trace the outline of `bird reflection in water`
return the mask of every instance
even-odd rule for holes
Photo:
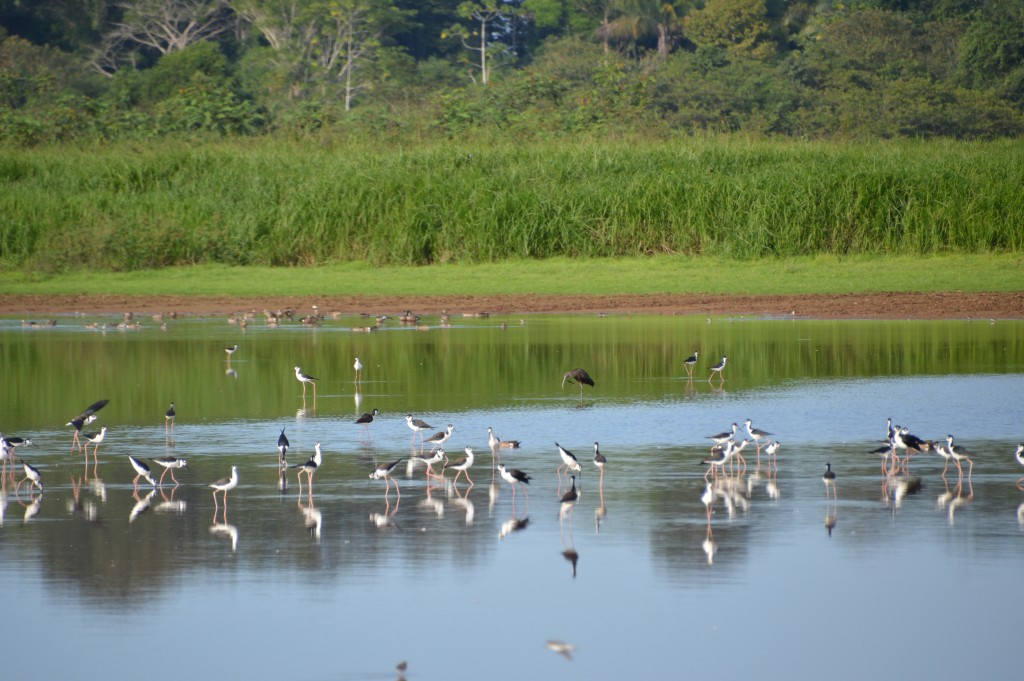
[[[575,483],[575,476],[571,476],[572,486],[561,498],[559,517],[560,523],[560,535],[563,547],[562,556],[571,563],[573,579],[577,576],[577,567],[579,556],[574,547],[573,522],[573,515],[575,506],[579,498]],[[566,542],[565,521],[566,516],[569,520],[568,542]]]
[[[921,479],[915,476],[909,476],[901,475],[899,476],[888,477],[883,479],[883,498],[886,504],[893,513],[901,508],[903,500],[908,496],[916,494],[919,492],[922,486]]]
[[[837,522],[836,506],[831,507],[831,511],[827,505],[824,525],[830,538],[833,530],[836,526]]]
[[[462,495],[454,484],[449,487],[449,501],[454,507],[462,509],[465,513],[465,524],[470,527],[473,523],[475,518],[475,505],[469,497],[469,488]]]
[[[228,367],[225,372],[225,375],[230,378],[237,380],[238,376],[238,372],[234,369],[230,367]]]
[[[717,551],[717,544],[713,539],[713,534],[709,517],[705,538],[701,545],[706,557],[707,563],[709,566],[713,565],[714,556]]]
[[[521,517],[512,517],[502,523],[499,533],[499,539],[503,540],[509,535],[526,529],[529,523],[529,517],[525,515]]]
[[[31,497],[31,502],[24,506],[26,506],[23,519],[26,523],[36,516],[39,513],[44,496],[42,493],[38,494],[38,495]]]
[[[133,492],[133,497],[136,501],[129,515],[129,523],[134,522],[137,518],[150,509],[152,500],[156,493],[156,489],[151,489],[147,495],[143,497],[139,497],[139,490],[137,487]]]
[[[238,528],[234,525],[227,523],[226,508],[225,506],[222,522],[217,522],[217,510],[215,510],[211,527],[209,528],[209,532],[214,535],[226,537],[230,539],[232,552],[236,552],[238,543],[239,533]]]
[[[441,518],[444,516],[444,505],[443,501],[433,498],[432,491],[435,486],[428,483],[426,487],[426,493],[425,498],[420,500],[418,505],[434,513],[436,517]]]
[[[311,497],[308,505],[304,505],[302,496],[300,494],[297,505],[303,516],[305,528],[309,531],[310,535],[319,543],[321,538],[322,520],[322,512],[315,508]]]
[[[176,484],[171,490],[169,495],[165,492],[163,488],[159,488],[161,499],[160,503],[154,506],[153,510],[158,513],[163,513],[181,515],[187,510],[187,502],[184,500],[176,500],[175,495],[178,490],[178,486]]]
[[[974,495],[972,482],[968,478],[967,487],[967,493],[963,494],[962,482],[958,480],[953,498],[949,502],[947,510],[948,521],[950,526],[954,525],[956,512],[961,508],[970,504],[973,500]]]
[[[370,513],[369,519],[378,529],[382,529],[394,526],[397,530],[397,526],[394,522],[394,517],[398,510],[399,505],[397,502],[393,510],[391,508],[389,499],[386,495],[385,499],[386,505],[383,513]]]

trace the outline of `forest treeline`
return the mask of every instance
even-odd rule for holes
[[[409,142],[433,139],[520,141],[583,135],[595,140],[624,134],[655,139],[724,132],[803,138],[994,138],[1020,135],[1024,128],[1024,3],[1019,0],[866,0],[852,4],[814,0],[36,0],[0,0],[0,142],[11,146],[141,140],[182,135],[229,137],[275,135]]]

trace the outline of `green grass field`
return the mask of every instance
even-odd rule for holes
[[[726,294],[794,294],[899,291],[1024,291],[1024,254],[909,257],[831,256],[756,259],[747,261],[669,256],[628,258],[527,260],[490,264],[376,268],[359,262],[327,266],[281,268],[205,265],[123,273],[81,271],[45,277],[19,271],[0,274],[0,294],[234,295],[239,296],[337,295],[420,295],[569,294],[715,293]]]
[[[341,266],[325,278],[345,288],[355,262],[394,266],[511,262],[500,285],[514,286],[523,261],[554,258],[638,258],[642,256],[701,256],[700,277],[687,279],[693,260],[641,260],[643,279],[662,277],[659,289],[783,285],[791,258],[812,255],[855,256],[868,268],[874,255],[906,257],[901,267],[879,268],[880,286],[899,269],[919,267],[914,255],[980,255],[1024,252],[1024,141],[815,143],[732,139],[666,142],[588,142],[498,147],[452,143],[411,148],[317,147],[273,140],[203,144],[116,145],[97,149],[51,148],[0,152],[0,270],[59,273],[80,268],[123,272],[181,265]],[[580,276],[589,283],[608,263],[563,277],[568,260],[538,266],[560,271],[544,286],[554,290]],[[750,264],[762,260],[780,267],[741,284]],[[989,268],[982,266],[968,277],[952,271],[947,278],[973,282]],[[811,278],[827,284],[831,275],[825,266]],[[447,269],[429,270],[440,286]],[[626,286],[613,271],[608,285]]]

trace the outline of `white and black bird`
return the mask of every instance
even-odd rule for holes
[[[828,498],[829,489],[831,486],[832,498],[836,499],[836,474],[831,468],[831,463],[826,463],[826,469],[822,477],[824,483],[826,488],[826,498]]]
[[[230,477],[222,478],[209,485],[213,490],[213,498],[215,502],[215,509],[218,507],[217,502],[217,492],[223,492],[223,501],[226,514],[227,502],[227,493],[238,485],[239,479],[237,466],[233,465],[231,469]]]
[[[298,468],[297,477],[299,488],[299,495],[301,495],[302,487],[302,476],[305,472],[308,482],[308,494],[312,496],[312,478],[322,464],[322,457],[321,444],[318,440],[314,446],[314,453],[312,457],[304,463],[293,465],[292,468]]]
[[[563,511],[575,504],[578,499],[578,492],[575,483],[576,475],[571,476],[571,487],[561,498],[561,502]]]
[[[296,379],[302,383],[303,389],[303,399],[306,395],[306,385],[310,383],[313,387],[314,393],[314,400],[316,397],[316,386],[317,378],[302,372],[301,368],[298,366],[294,367]]]
[[[356,356],[353,366],[355,373],[355,382],[360,384],[362,376],[362,371],[364,367],[359,358]]]
[[[374,471],[369,474],[369,479],[385,479],[386,485],[386,496],[388,495],[391,481],[392,481],[392,473],[396,470],[397,466],[401,463],[402,459],[398,459],[389,463],[380,464],[375,467]],[[394,481],[399,500],[400,498],[400,489],[396,479]]]
[[[458,472],[452,484],[456,484],[460,476],[464,473],[471,486],[474,484],[469,475],[468,471],[472,466],[474,462],[474,453],[472,447],[465,447],[465,456],[460,458],[454,462],[446,461],[444,465],[444,469],[450,468]]]
[[[1017,461],[1020,465],[1024,466],[1024,444],[1018,444],[1014,454]],[[1018,479],[1016,484],[1020,489],[1024,478],[1023,476],[1022,478]]]
[[[593,463],[600,471],[602,481],[607,460],[604,454],[601,453],[599,449],[599,442],[594,442],[594,452]]]
[[[710,367],[711,373],[708,380],[710,381],[717,372],[722,381],[724,381],[723,371],[725,367],[727,362],[727,356],[722,356],[721,361]]]
[[[562,462],[557,471],[560,476],[562,471],[562,470],[580,472],[582,471],[582,466],[575,455],[570,451],[562,447],[559,443],[555,442],[555,445],[558,450]]]
[[[67,426],[73,426],[75,430],[72,446],[72,451],[77,443],[81,447],[79,436],[81,430],[84,426],[93,423],[97,418],[96,413],[108,404],[110,400],[104,399],[96,402],[91,405],[77,416],[65,424]]]
[[[962,468],[961,461],[967,461],[969,465],[969,471],[968,478],[971,478],[973,471],[973,460],[963,448],[959,447],[954,444],[954,438],[951,434],[946,436],[947,445],[946,449],[951,457],[957,465],[958,471],[962,477]]]
[[[151,472],[149,466],[140,460],[131,455],[128,455],[129,460],[133,468],[136,472],[136,475],[132,482],[135,489],[138,489],[138,481],[140,477],[145,478],[153,487],[157,487],[157,483],[151,476]]]
[[[440,463],[446,459],[446,453],[442,446],[437,448],[432,450],[428,456],[418,456],[413,458],[422,462],[427,466],[427,478],[436,477],[436,475],[433,470],[433,465]]]
[[[437,432],[424,441],[432,444],[431,452],[444,444],[451,436],[454,430],[454,426],[448,423],[447,430]]]
[[[225,348],[224,349],[227,355],[228,361],[230,362],[232,355],[237,351],[239,346],[236,344],[233,345]]]
[[[684,367],[688,375],[688,376],[692,377],[693,371],[696,364],[698,360],[699,353],[695,350],[694,353],[683,361]]]
[[[738,423],[732,423],[731,430],[722,432],[711,436],[707,436],[707,439],[711,439],[716,445],[722,445],[734,438],[738,429]]]
[[[752,427],[752,422],[749,418],[745,420],[745,425],[748,433],[753,440],[759,454],[761,447],[760,440],[766,440],[773,435],[771,433]]]
[[[20,485],[27,481],[31,482],[31,485],[37,487],[42,492],[44,488],[39,470],[22,459],[20,459],[25,477],[20,481],[18,483],[15,489],[16,494],[20,489]]]
[[[583,396],[583,385],[587,385],[594,387],[595,383],[587,371],[581,368],[575,368],[563,374],[562,389],[567,381],[578,383],[580,390],[580,395],[581,401]]]
[[[95,461],[99,445],[104,441],[107,431],[107,427],[103,426],[98,433],[89,433],[85,435],[86,441],[85,449],[86,457],[88,454],[88,445],[93,443],[94,447],[93,454]]]
[[[162,485],[162,481],[165,475],[169,472],[175,485],[180,484],[176,479],[173,470],[187,467],[187,460],[183,458],[168,456],[163,456],[154,459],[154,462],[163,467],[164,469],[157,484]]]
[[[519,469],[509,469],[503,464],[499,464],[497,468],[502,478],[508,482],[511,486],[513,491],[513,500],[515,499],[516,493],[516,487],[520,484],[525,485],[529,485],[530,480],[532,479],[530,475]],[[526,489],[524,486],[524,494],[530,499]]]
[[[279,465],[286,465],[286,461],[287,451],[290,447],[290,443],[285,433],[285,428],[282,428],[278,439],[277,446],[279,453]]]
[[[434,427],[420,419],[416,419],[410,414],[406,414],[406,422],[408,426],[413,432],[413,437],[411,442],[414,442],[417,434],[420,435],[421,441],[422,443],[423,436],[422,435],[423,431],[430,430]]]

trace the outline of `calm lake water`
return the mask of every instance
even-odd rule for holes
[[[44,495],[5,479],[0,498],[0,583],[7,615],[5,676],[144,678],[393,679],[403,659],[408,679],[555,678],[569,679],[802,677],[1018,678],[1019,584],[1024,564],[1024,496],[1013,448],[1024,439],[1024,322],[820,322],[735,318],[535,316],[454,320],[446,329],[424,316],[425,331],[388,321],[377,333],[351,332],[373,321],[355,317],[327,321],[320,329],[254,320],[244,332],[220,319],[143,320],[140,330],[87,328],[116,318],[66,317],[53,328],[24,328],[19,320],[0,320],[0,432],[32,438],[34,445],[15,451],[42,473]],[[404,414],[456,429],[445,447],[453,458],[474,447],[473,484],[427,483],[422,465],[396,470],[400,494],[368,476],[375,465],[419,453]],[[709,518],[702,500],[708,437],[748,418],[782,443],[775,467],[748,445],[746,472],[719,478]],[[976,463],[969,479],[931,453],[914,457],[909,474],[886,478],[877,454],[889,417],[927,440],[954,434]],[[71,446],[73,429],[63,424],[100,398],[110,402],[84,431],[109,427],[94,464]],[[147,461],[172,454],[189,462],[160,488],[133,488],[129,454]],[[576,453],[583,465],[580,499],[563,513],[555,441]],[[498,451],[501,460],[532,475],[530,487],[515,494],[494,471],[487,427],[504,439],[522,440],[520,449]],[[322,442],[323,464],[300,496],[296,469],[279,476],[276,445],[282,427],[291,441],[288,464],[302,463]],[[228,474],[236,464],[241,482],[216,511],[209,483]],[[596,387],[560,386],[563,372],[579,365],[591,372]],[[821,475],[828,461],[837,473],[837,501],[828,501]],[[293,366],[320,378],[304,399]],[[602,481],[591,461],[595,440],[609,461]],[[728,355],[723,381],[709,381],[709,366]],[[571,661],[549,648],[548,640],[575,645]],[[365,430],[353,420],[376,407],[382,414]],[[681,361],[696,349],[701,357],[690,380]],[[164,413],[173,400],[177,414],[173,432],[166,430]],[[357,355],[366,367],[357,386],[352,365]]]

